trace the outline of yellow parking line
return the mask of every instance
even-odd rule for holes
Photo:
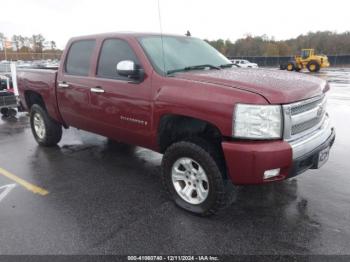
[[[43,196],[47,195],[49,192],[46,190],[42,188],[32,184],[20,178],[4,169],[0,167],[0,175],[2,175],[12,180],[18,184],[22,186],[28,190],[36,194]]]

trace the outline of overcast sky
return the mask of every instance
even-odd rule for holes
[[[183,34],[188,30],[195,36],[202,38],[213,39],[221,38],[235,40],[247,34],[258,35],[268,34],[278,40],[292,38],[309,31],[326,30],[341,32],[350,30],[349,10],[350,6],[346,0],[321,1],[305,0],[282,1],[274,0],[242,0],[238,1],[230,0],[159,0],[163,32],[168,33]],[[6,0],[1,1],[0,30],[7,36],[18,34],[29,36],[40,33],[48,40],[54,40],[59,48],[63,48],[66,42],[71,36],[116,31],[134,31],[159,32],[158,0]]]

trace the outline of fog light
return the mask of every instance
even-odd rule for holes
[[[264,173],[264,179],[268,179],[279,175],[280,173],[280,168],[275,169],[267,170]]]

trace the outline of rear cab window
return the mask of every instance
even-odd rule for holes
[[[96,40],[81,40],[75,42],[71,44],[66,60],[65,65],[65,73],[69,75],[86,76],[90,75],[89,74],[91,63],[91,58],[96,44]]]

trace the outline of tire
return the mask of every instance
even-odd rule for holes
[[[286,70],[286,67],[288,67],[284,64],[280,64],[280,70]]]
[[[0,111],[1,114],[5,117],[15,117],[17,115],[17,111],[15,109],[11,108],[2,108]]]
[[[310,61],[307,65],[308,70],[311,72],[318,72],[320,69],[320,64],[316,61]]]
[[[17,110],[12,108],[10,108],[9,111],[9,116],[11,117],[15,117],[17,114]]]
[[[289,71],[294,71],[295,69],[295,65],[294,64],[290,62],[290,63],[287,64],[287,68],[285,68]]]
[[[300,72],[302,68],[298,65],[296,65],[294,69],[296,72]]]
[[[31,129],[35,139],[40,146],[51,147],[56,145],[61,140],[62,134],[62,126],[54,120],[48,115],[47,111],[40,106],[35,104],[31,107],[30,116],[30,121]]]
[[[224,175],[222,171],[226,168],[221,165],[216,153],[208,153],[218,151],[209,149],[209,147],[214,148],[206,142],[200,143],[189,141],[181,141],[173,144],[167,149],[163,157],[162,164],[162,177],[163,183],[170,196],[178,206],[188,211],[198,215],[205,216],[213,215],[226,206]],[[194,170],[194,174],[189,175],[185,178],[187,170],[185,166],[190,166],[190,170]],[[187,201],[181,194],[186,195],[184,191],[190,192],[187,195]],[[206,181],[199,179],[206,177]],[[198,170],[204,170],[204,176],[202,172]],[[181,180],[177,180],[178,176],[180,176]],[[177,175],[174,179],[174,173]],[[182,171],[180,169],[183,164]],[[174,171],[177,168],[177,172]]]
[[[9,109],[7,108],[1,108],[0,112],[4,117],[8,117],[9,115]]]

